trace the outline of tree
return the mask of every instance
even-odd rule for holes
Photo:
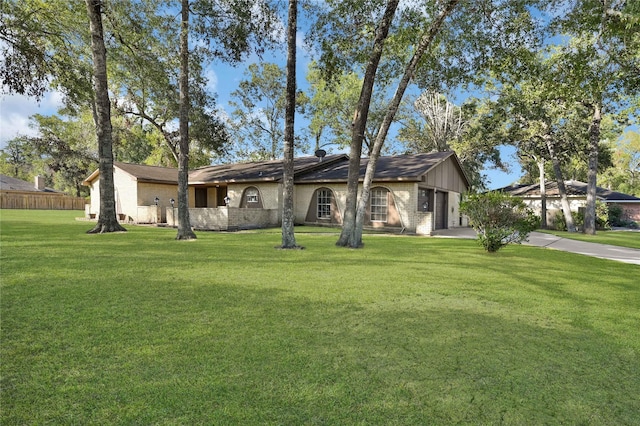
[[[589,165],[587,199],[584,221],[584,232],[588,234],[596,234],[596,190],[602,118],[604,113],[622,109],[629,104],[629,95],[637,93],[640,87],[640,4],[636,2],[609,0],[587,0],[581,2],[571,3],[564,13],[558,16],[556,25],[566,36],[566,42],[558,46],[558,72],[565,83],[564,95],[579,102],[591,111],[591,119],[589,125],[589,147],[588,151]]]
[[[124,95],[118,106],[123,113],[140,117],[150,123],[162,136],[178,165],[178,209],[179,223],[177,239],[192,239],[196,237],[191,229],[188,206],[188,171],[191,161],[190,150],[196,146],[201,153],[210,152],[218,155],[222,154],[227,137],[226,129],[216,115],[214,98],[207,91],[204,64],[217,58],[232,63],[238,61],[251,50],[251,43],[259,40],[258,46],[265,44],[270,38],[260,36],[271,29],[271,10],[265,2],[250,2],[246,0],[203,0],[192,2],[183,0],[180,4],[181,23],[176,27],[172,9],[161,2],[115,3],[113,10],[112,22],[115,36],[124,48],[115,50],[120,59],[115,71],[118,78],[113,90]],[[200,155],[195,158],[207,164],[212,160],[210,156]],[[179,120],[179,129],[174,129],[175,118]],[[195,47],[189,49],[190,37]]]
[[[443,2],[426,0],[403,5],[397,22],[389,24],[394,30],[383,39],[384,60],[380,62],[380,79],[397,82],[396,95],[388,104],[386,114],[376,138],[382,150],[387,134],[390,120],[394,118],[407,85],[414,80],[422,89],[439,90],[443,87],[472,82],[474,74],[482,67],[488,68],[496,63],[506,63],[520,44],[534,44],[538,40],[528,34],[537,29],[536,21],[531,16],[530,5],[532,1],[515,1],[489,0],[478,2],[462,2],[458,8],[458,1]],[[331,75],[340,75],[337,71],[354,70],[361,68],[365,78],[363,87],[367,87],[367,65],[371,63],[363,53],[372,51],[361,47],[370,44],[381,17],[381,4],[377,2],[365,2],[349,1],[338,5],[328,2],[333,8],[327,16],[335,17],[336,13],[356,16],[353,20],[341,18],[333,25],[326,24],[330,19],[322,17],[311,35],[322,33],[320,62],[324,71]],[[356,225],[353,199],[356,195],[361,150],[351,149],[350,158],[350,175],[343,221],[343,229],[337,245],[356,247],[362,243],[356,232]],[[375,171],[377,153],[375,143],[368,163],[370,179]],[[368,193],[363,189],[363,197],[357,208],[362,212],[366,209]],[[358,125],[359,106],[354,124]],[[443,26],[445,19],[450,24]]]
[[[362,152],[362,146],[375,79],[376,72],[382,55],[385,39],[387,38],[399,0],[388,0],[384,12],[375,31],[375,36],[369,58],[367,63],[360,95],[354,116],[354,120],[352,124],[352,134],[350,148],[346,203],[341,234],[336,245],[346,247],[361,247],[362,245],[356,234],[356,213],[360,165],[360,159]]]
[[[309,101],[305,108],[305,112],[310,121],[309,126],[309,132],[315,143],[315,150],[331,145],[341,148],[349,146],[354,113],[357,105],[362,85],[362,78],[354,72],[350,72],[334,77],[332,81],[327,81],[322,71],[315,62],[311,62],[307,75],[307,80],[310,86],[309,91]],[[378,84],[373,91],[363,141],[363,149],[367,156],[371,151],[376,135],[386,111],[386,88]]]
[[[236,150],[236,155],[241,158],[256,160],[272,160],[280,157],[282,151],[283,129],[283,123],[285,112],[286,72],[276,64],[270,63],[250,64],[245,73],[247,79],[240,81],[238,89],[231,94],[234,99],[229,103],[234,109],[231,114],[233,120],[231,128],[237,142],[249,145]]]
[[[362,193],[358,202],[356,213],[355,228],[350,234],[351,238],[349,245],[352,247],[358,247],[362,246],[362,236],[365,212],[369,197],[370,191],[381,150],[394,117],[406,90],[423,55],[429,48],[438,33],[446,18],[451,12],[458,2],[458,0],[449,0],[442,8],[431,24],[425,29],[415,47],[413,56],[407,65],[393,97],[389,104],[386,114],[377,135],[366,169],[363,184]]]
[[[640,194],[640,133],[629,130],[613,145],[613,166],[606,170],[602,179],[604,184],[613,190],[637,196]]]
[[[239,83],[239,88],[231,93],[233,100],[229,104],[234,108],[231,114],[230,127],[234,137],[235,144],[232,155],[241,160],[272,160],[280,157],[283,150],[283,132],[285,125],[287,72],[276,64],[272,63],[249,64],[245,73],[247,78]],[[306,101],[306,95],[296,92],[296,107],[301,111]],[[301,143],[298,139],[297,144]]]
[[[77,118],[67,117],[66,121],[57,115],[49,116],[44,116],[37,114],[31,117],[31,126],[37,129],[39,135],[34,137],[23,138],[31,151],[32,161],[41,164],[45,170],[40,170],[46,174],[51,173],[51,180],[54,188],[77,196],[88,196],[88,188],[82,185],[83,179],[96,168],[98,157],[95,147],[96,143],[95,125],[90,111],[85,110],[83,115]]]
[[[176,24],[175,17],[153,1],[138,3],[116,3],[108,13],[118,45],[111,50],[116,63],[112,68],[111,91],[121,94],[113,105],[120,114],[144,120],[157,132],[173,160],[170,165],[178,166],[180,154],[180,129],[174,125],[180,120],[180,85],[181,55],[180,48],[181,24]],[[188,94],[189,102],[189,167],[195,167],[210,164],[213,158],[223,154],[228,136],[223,124],[217,116],[215,99],[206,89],[207,80],[204,74],[205,56],[201,48],[188,52],[189,78]],[[198,35],[194,31],[188,30],[194,37]]]
[[[0,173],[23,180],[28,181],[35,175],[34,166],[35,161],[33,150],[27,136],[19,136],[7,142],[6,146],[0,151]]]
[[[118,223],[116,215],[113,173],[112,132],[110,117],[110,105],[108,89],[106,51],[105,47],[101,13],[102,5],[101,0],[85,0],[90,23],[92,55],[94,67],[93,71],[94,79],[96,131],[98,142],[100,201],[100,211],[97,225],[87,233],[101,233],[121,231],[127,231]]]
[[[505,170],[507,166],[501,161],[498,146],[504,144],[504,139],[488,135],[481,120],[483,116],[482,104],[478,104],[476,99],[470,98],[460,107],[453,104],[442,93],[425,91],[413,104],[414,113],[401,120],[402,126],[398,133],[398,139],[404,142],[406,153],[415,153],[452,150],[456,152],[466,175],[469,179],[472,187],[477,189],[485,187],[482,171],[488,163],[497,169]],[[489,127],[492,133],[498,127],[493,123]]]
[[[539,219],[524,203],[521,199],[499,192],[495,191],[482,194],[470,194],[460,203],[460,211],[468,216],[472,226],[477,233],[480,244],[489,252],[495,252],[506,245],[514,243],[518,244],[527,240],[529,233],[535,230],[539,223]]]
[[[289,249],[297,248],[294,231],[294,148],[295,138],[294,132],[296,101],[296,45],[297,23],[297,0],[289,0],[287,32],[287,44],[288,48],[286,74],[287,74],[286,85],[285,114],[284,149],[283,172],[283,202],[282,225],[282,248]]]
[[[466,120],[461,109],[452,103],[441,93],[430,91],[425,91],[418,97],[414,103],[414,108],[425,120],[426,126],[422,135],[422,140],[424,145],[420,147],[420,151],[424,152],[435,151],[446,151],[451,149],[452,143],[462,136],[464,130],[466,125]]]
[[[87,48],[89,44],[88,34],[83,30],[86,26],[86,11],[81,3],[56,0],[4,0],[0,9],[1,17],[0,24],[0,76],[3,91],[40,98],[46,90],[53,88],[62,91],[68,104],[90,103],[92,98],[91,63],[85,59],[88,55]]]
[[[181,0],[180,58],[179,95],[180,99],[179,104],[179,150],[178,173],[178,213],[179,223],[176,239],[181,240],[187,240],[196,239],[196,235],[191,228],[189,213],[188,195],[189,147],[190,143],[189,136],[189,113],[190,109],[189,88],[189,0]]]

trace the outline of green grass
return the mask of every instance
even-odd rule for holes
[[[1,210],[1,424],[311,424],[640,424],[640,267],[530,246],[510,246],[490,256],[472,240],[366,235],[364,250],[335,248],[336,235],[301,233],[297,240],[306,250],[275,250],[281,239],[277,233],[198,233],[198,241],[176,242],[174,229],[129,226],[127,234],[85,235],[91,224],[72,220],[82,212],[35,212]]]
[[[580,232],[575,233],[571,233],[564,231],[544,230],[540,232],[549,233],[564,238],[573,239],[581,241],[612,245],[624,247],[640,249],[640,232],[630,231],[620,231],[616,230],[604,231],[598,230],[595,235],[587,235]]]

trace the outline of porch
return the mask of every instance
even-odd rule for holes
[[[240,208],[225,206],[210,208],[189,208],[189,215],[192,228],[202,230],[225,231],[233,231],[243,229],[252,229],[279,226],[280,223],[277,209]],[[178,211],[177,207],[169,207],[166,210],[167,226],[179,227]]]

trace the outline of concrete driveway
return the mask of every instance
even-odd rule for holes
[[[633,264],[640,265],[640,250],[616,246],[586,242],[568,239],[549,234],[537,232],[532,232],[529,236],[529,241],[522,244],[547,248],[580,254],[600,258],[618,261]],[[476,238],[476,232],[471,228],[452,228],[452,229],[436,231],[432,236],[443,238],[465,238],[472,239]],[[640,238],[640,232],[637,237]]]

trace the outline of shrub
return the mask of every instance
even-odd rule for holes
[[[511,243],[520,243],[526,240],[530,232],[538,228],[540,219],[531,209],[528,209],[522,200],[500,192],[489,192],[482,194],[472,194],[467,196],[465,200],[461,202],[460,211],[468,216],[471,224],[478,234],[478,239],[481,245],[489,252],[494,252]]]
[[[609,212],[609,209],[606,203],[600,201],[596,201],[596,227],[599,229],[607,230],[611,229],[611,224]]]
[[[610,212],[607,206],[607,204],[600,201],[596,201],[596,229],[606,230],[611,228],[610,216]],[[563,231],[567,231],[566,220],[563,212],[560,209],[553,218],[553,226],[556,230]],[[576,230],[580,231],[583,229],[584,221],[584,208],[582,208],[577,212],[571,212]]]
[[[553,219],[553,226],[555,230],[562,231],[567,231],[566,219],[562,210],[558,210],[555,215]],[[581,230],[583,226],[584,222],[584,215],[581,210],[577,212],[572,212],[572,216],[576,230]]]

